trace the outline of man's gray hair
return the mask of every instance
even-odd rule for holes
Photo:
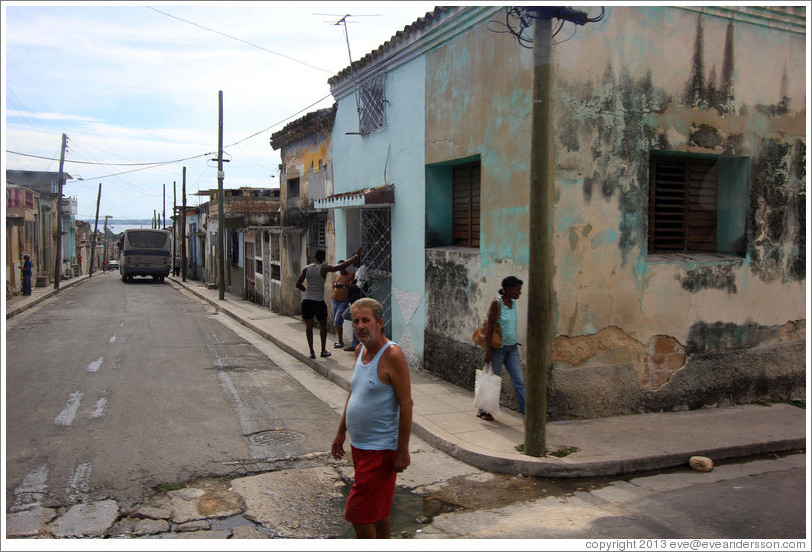
[[[351,305],[351,312],[353,315],[358,308],[368,308],[372,309],[373,315],[376,320],[384,320],[382,305],[376,300],[368,297],[364,297],[355,301]]]

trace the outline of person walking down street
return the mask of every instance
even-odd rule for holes
[[[350,305],[348,298],[350,289],[354,284],[355,276],[354,272],[348,272],[345,267],[339,271],[335,278],[331,295],[333,322],[335,327],[338,340],[334,345],[335,348],[344,348],[344,339],[343,332],[344,314]],[[343,260],[338,262],[343,264]]]
[[[320,249],[315,252],[313,262],[305,267],[296,282],[296,288],[305,293],[302,303],[302,316],[306,324],[306,336],[310,352],[310,359],[316,359],[313,342],[313,331],[314,319],[318,318],[320,326],[321,357],[328,357],[332,354],[326,350],[327,322],[327,306],[324,300],[324,288],[326,280],[326,275],[330,272],[337,272],[353,264],[358,266],[363,249],[359,247],[357,253],[347,260],[337,265],[330,265],[325,262],[326,254],[324,250]]]
[[[349,432],[354,473],[354,483],[350,490],[345,509],[345,519],[353,524],[357,538],[389,538],[391,531],[391,508],[397,475],[410,465],[409,441],[411,430],[413,402],[411,396],[409,368],[402,350],[385,336],[383,310],[379,302],[370,298],[361,298],[351,305],[353,327],[361,343],[356,356],[350,391],[332,448],[332,456],[338,461],[345,455],[344,444],[347,432]]]
[[[23,255],[24,262],[21,268],[22,276],[22,294],[30,296],[32,292],[32,288],[31,284],[32,278],[32,264],[29,253]]]
[[[518,347],[517,321],[518,321],[516,301],[521,296],[523,281],[514,276],[509,276],[502,280],[502,287],[499,291],[500,298],[494,299],[489,307],[486,329],[486,342],[485,363],[490,362],[493,373],[501,376],[502,366],[505,366],[512,381],[521,412],[524,416],[525,410],[525,384]],[[497,349],[491,349],[490,344],[497,317],[501,327],[502,339],[502,347]],[[476,416],[484,420],[493,421],[493,415],[480,409]]]

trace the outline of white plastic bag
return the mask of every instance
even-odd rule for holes
[[[502,380],[501,376],[493,374],[490,363],[485,363],[483,370],[476,370],[475,385],[475,407],[494,415],[498,414],[500,410],[500,401]]]

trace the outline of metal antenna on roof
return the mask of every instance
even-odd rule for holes
[[[351,53],[347,27],[347,17],[379,16],[383,14],[368,14],[356,16],[349,14],[342,15],[344,16],[332,15],[335,17],[340,17],[340,19],[332,24],[337,26],[342,24],[344,31],[347,46],[349,61],[349,67],[353,82],[354,88],[354,92],[359,120],[359,126],[362,116],[362,109],[360,101],[358,78],[354,67]],[[313,14],[316,15],[322,15],[329,16],[333,14]]]

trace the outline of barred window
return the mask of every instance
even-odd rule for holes
[[[359,130],[361,134],[366,134],[385,126],[385,91],[384,80],[385,74],[381,73],[370,78],[358,85],[359,121]]]
[[[743,255],[745,251],[746,223],[749,177],[749,159],[741,157],[728,157],[651,153],[650,158],[650,191],[648,252],[652,254],[667,253],[718,253]]]

